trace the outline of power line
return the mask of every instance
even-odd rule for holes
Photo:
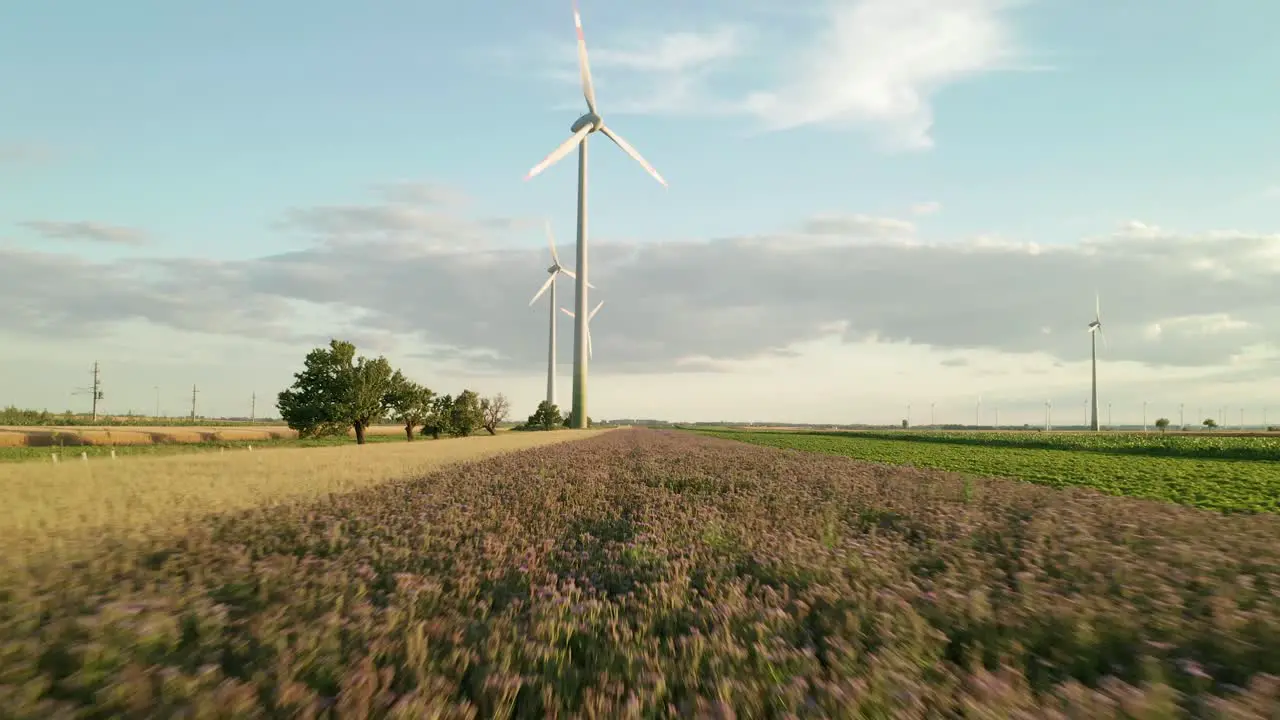
[[[98,415],[98,401],[103,399],[99,369],[99,363],[95,361],[91,370],[92,384],[90,387],[77,389],[72,393],[77,395],[90,394],[92,399],[92,421],[96,422]]]

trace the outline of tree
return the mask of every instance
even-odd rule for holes
[[[1212,429],[1217,427],[1217,423],[1215,419],[1211,418],[1206,418],[1202,424],[1208,429]]]
[[[392,379],[392,387],[388,394],[387,405],[396,421],[404,423],[407,440],[412,441],[415,426],[424,425],[432,411],[435,393],[426,387],[407,379],[397,370]]]
[[[1170,424],[1170,420],[1166,418],[1160,418],[1155,421],[1155,426],[1163,433],[1165,432]]]
[[[509,402],[503,394],[500,393],[492,397],[482,399],[480,405],[482,417],[482,424],[484,428],[491,435],[496,435],[496,427],[507,418],[509,410]]]
[[[562,422],[563,427],[568,428],[572,427],[572,417],[570,413],[566,413],[563,417]],[[587,425],[589,429],[595,422],[588,416],[587,421]]]
[[[385,358],[370,359],[356,356],[353,343],[332,339],[328,348],[316,348],[306,355],[303,371],[296,373],[294,385],[278,394],[278,404],[282,419],[302,437],[321,435],[341,434],[348,427],[354,428],[357,444],[364,444],[366,430],[370,423],[384,415],[393,375],[392,369]]]
[[[429,410],[423,424],[422,434],[431,434],[434,439],[439,439],[440,435],[450,431],[451,423],[450,417],[454,402],[452,395],[436,396],[429,404]]]
[[[545,400],[539,403],[534,414],[529,416],[525,427],[528,429],[551,430],[561,423],[561,412],[556,405]]]
[[[466,437],[483,425],[484,419],[478,394],[470,390],[464,390],[454,400],[449,416],[448,431],[452,434],[459,437]]]

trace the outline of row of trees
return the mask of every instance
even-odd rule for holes
[[[503,394],[482,398],[473,390],[464,390],[456,396],[442,395],[408,378],[381,356],[375,359],[357,356],[353,343],[333,339],[327,348],[315,348],[305,357],[303,370],[295,375],[294,385],[278,394],[278,406],[282,419],[302,437],[345,434],[348,428],[354,429],[357,444],[364,444],[366,431],[370,425],[389,419],[404,424],[407,440],[414,440],[414,430],[420,426],[422,434],[438,438],[442,435],[467,436],[481,429],[494,434],[509,412],[509,403]]]

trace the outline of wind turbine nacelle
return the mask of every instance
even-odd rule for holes
[[[570,131],[575,133],[584,128],[590,126],[593,132],[600,129],[603,125],[602,118],[597,114],[589,112],[577,119],[571,127]]]

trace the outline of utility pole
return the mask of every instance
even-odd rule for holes
[[[91,386],[87,388],[82,388],[73,392],[73,394],[90,394],[92,399],[92,421],[96,422],[98,415],[98,401],[103,399],[103,393],[101,389],[101,383],[98,362],[94,362],[91,372],[92,380]]]
[[[155,413],[154,417],[159,419],[160,413],[160,390],[158,384],[157,386],[153,386],[155,391]]]
[[[190,418],[193,422],[196,418],[196,398],[198,390],[194,383],[192,387],[191,406],[191,411]]]
[[[250,423],[254,422],[256,415],[256,391],[252,394],[251,401],[251,408]]]

